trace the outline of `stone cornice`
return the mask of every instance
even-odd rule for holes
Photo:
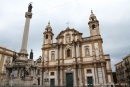
[[[88,24],[97,22],[98,23],[100,22],[97,20],[93,20],[95,21],[89,21]]]

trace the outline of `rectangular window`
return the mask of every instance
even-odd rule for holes
[[[50,72],[50,75],[54,75],[54,72]]]
[[[87,73],[92,73],[91,69],[87,69]]]

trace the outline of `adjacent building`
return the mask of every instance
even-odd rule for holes
[[[91,15],[90,15],[88,24],[90,32],[90,36],[86,37],[82,37],[82,33],[73,28],[72,29],[68,27],[64,30],[63,30],[57,35],[56,39],[56,43],[53,43],[54,37],[53,39],[54,35],[53,30],[49,22],[45,29],[44,33],[43,34],[44,40],[43,38],[42,53],[42,64],[43,62],[42,68],[41,68],[43,72],[40,72],[44,75],[41,77],[40,76],[40,80],[42,80],[42,84],[45,85],[50,84],[48,85],[65,86],[78,86],[87,85],[93,87],[91,86],[101,85],[112,84],[113,82],[112,72],[111,65],[111,60],[109,54],[104,54],[102,43],[103,43],[103,40],[101,36],[99,26],[99,22],[91,10]]]
[[[117,78],[117,82],[121,84],[126,84],[127,82],[130,86],[130,54],[126,56],[125,56],[122,61],[116,64],[115,65]]]
[[[9,59],[11,64],[13,56],[13,53],[14,55],[15,51],[13,51],[3,46],[0,46],[0,82],[1,82],[3,78],[6,74],[6,70],[5,65],[8,61],[7,60]]]

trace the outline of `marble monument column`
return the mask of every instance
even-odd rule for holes
[[[31,8],[32,10],[32,5],[30,4],[28,8],[28,12],[25,13],[26,22],[25,23],[24,31],[23,35],[22,44],[21,48],[20,53],[28,54],[27,51],[27,46],[28,38],[29,30],[30,20],[32,17]]]

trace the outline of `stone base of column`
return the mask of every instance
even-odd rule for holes
[[[15,60],[16,63],[24,63],[22,62],[27,63],[28,61],[28,53],[20,53],[22,52],[18,53],[18,56]]]

